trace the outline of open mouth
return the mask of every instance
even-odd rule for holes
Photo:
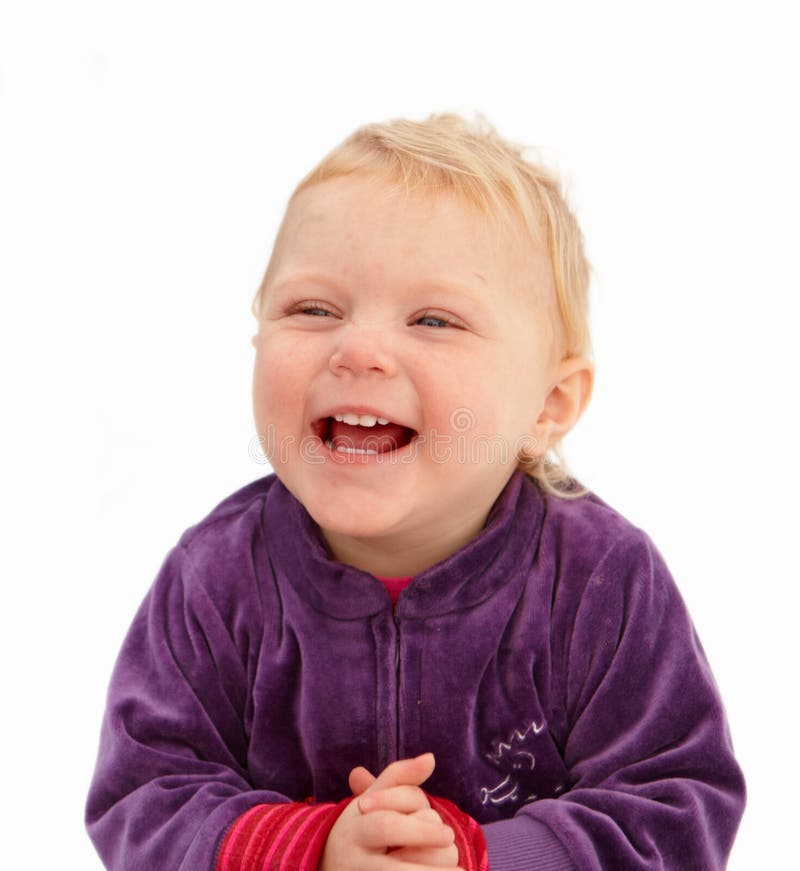
[[[410,443],[417,434],[416,430],[391,421],[375,423],[371,425],[353,424],[331,417],[324,417],[312,423],[312,431],[333,452],[344,455],[372,456],[384,454],[401,449]]]

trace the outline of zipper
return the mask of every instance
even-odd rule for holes
[[[395,627],[395,745],[394,760],[399,759],[400,749],[400,653],[401,640],[400,622],[398,617],[393,612],[393,619]]]

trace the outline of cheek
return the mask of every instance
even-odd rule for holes
[[[488,431],[496,426],[496,399],[500,386],[492,373],[493,367],[484,364],[481,360],[472,357],[468,359],[448,360],[441,363],[436,362],[424,368],[425,375],[417,380],[417,387],[423,407],[427,410],[426,416],[429,427],[442,434],[459,435],[467,439],[469,435]]]
[[[253,400],[257,421],[259,425],[266,420],[290,414],[297,409],[302,402],[310,379],[308,366],[302,359],[302,354],[298,354],[296,349],[281,342],[259,347],[255,360],[253,376]]]

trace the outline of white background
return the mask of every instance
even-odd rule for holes
[[[566,180],[594,263],[593,318],[597,379],[592,405],[566,444],[569,465],[583,482],[654,537],[688,602],[725,699],[738,755],[748,778],[749,804],[730,865],[735,871],[792,864],[796,830],[797,736],[797,399],[798,227],[797,42],[787,3],[369,3],[281,4],[76,1],[71,3],[4,2],[0,19],[0,203],[2,227],[3,591],[2,614],[3,720],[6,868],[100,868],[82,825],[83,805],[94,761],[107,681],[123,634],[171,544],[228,493],[269,471],[250,457],[251,304],[290,188],[323,154],[361,123],[439,111],[482,112],[507,138],[535,145]]]

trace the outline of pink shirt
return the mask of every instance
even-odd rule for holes
[[[396,605],[399,595],[411,582],[413,576],[405,577],[390,577],[376,576],[379,581],[383,584],[386,589],[391,601],[393,607]]]

